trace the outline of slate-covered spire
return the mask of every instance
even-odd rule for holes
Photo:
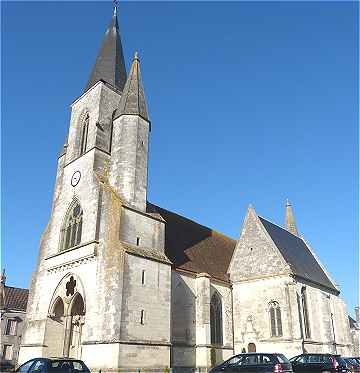
[[[285,225],[285,229],[291,233],[297,236],[299,236],[295,221],[294,215],[292,210],[292,206],[289,200],[287,198],[286,203],[286,212]]]
[[[148,115],[146,102],[144,92],[141,76],[139,60],[137,52],[136,51],[133,61],[129,75],[125,85],[118,109],[115,118],[125,114],[138,115],[144,119],[148,121]]]
[[[126,81],[126,71],[120,34],[118,24],[116,6],[115,8],[111,22],[105,34],[100,51],[97,56],[96,62],[92,70],[90,78],[85,89],[85,92],[100,80],[104,81],[122,92]]]

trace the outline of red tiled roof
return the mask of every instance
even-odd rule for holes
[[[5,286],[5,308],[8,309],[22,311],[26,312],[27,303],[28,299],[29,291],[28,289],[17,288],[13,287]]]
[[[148,212],[159,213],[166,222],[165,235],[165,253],[176,268],[198,273],[206,273],[218,279],[228,282],[227,272],[234,249],[237,241],[220,233],[184,217],[149,203],[148,204]]]

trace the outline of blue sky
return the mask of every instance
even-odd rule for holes
[[[119,20],[126,60],[128,68],[135,49],[139,51],[143,78],[152,125],[149,170],[149,200],[238,239],[247,206],[251,203],[259,214],[280,225],[284,223],[286,197],[292,200],[299,230],[310,243],[342,290],[351,312],[357,303],[358,285],[358,43],[357,3],[348,2],[148,2],[144,3],[122,2],[119,8]],[[83,91],[112,12],[112,2],[2,2],[2,240],[2,265],[7,269],[8,285],[27,287],[37,259],[39,238],[48,221],[56,170],[57,156],[67,133],[69,121],[69,106]]]

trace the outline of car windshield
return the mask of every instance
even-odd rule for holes
[[[275,359],[274,355],[268,354],[258,354],[254,353],[254,354],[243,355],[239,355],[234,357],[222,364],[222,366],[227,366],[225,367],[234,366],[232,367],[241,366],[262,365],[272,364],[276,362]],[[282,355],[278,355],[276,356],[281,356],[281,359],[288,360]]]
[[[277,354],[276,356],[279,362],[282,363],[288,364],[289,362],[289,360],[282,354]]]
[[[346,366],[346,364],[345,360],[341,357],[339,356],[335,356],[336,361],[341,365]]]
[[[88,371],[83,362],[74,360],[52,360],[50,366],[51,364],[51,369],[52,373],[75,372],[73,373]]]

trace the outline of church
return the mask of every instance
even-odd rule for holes
[[[258,215],[250,205],[237,240],[147,201],[149,141],[152,124],[149,117],[140,70],[139,56],[135,53],[130,70],[127,74],[115,8],[85,90],[72,104],[68,136],[58,158],[57,171],[50,218],[41,238],[37,267],[32,277],[25,325],[19,355],[19,364],[33,357],[46,356],[67,356],[82,359],[93,371],[144,372],[175,368],[186,371],[196,368],[201,371],[235,354],[247,351],[280,352],[289,357],[306,352],[325,352],[351,355],[352,347],[346,303],[340,298],[340,291],[308,243],[298,232],[291,204],[288,200],[285,207],[285,228],[281,227]]]

